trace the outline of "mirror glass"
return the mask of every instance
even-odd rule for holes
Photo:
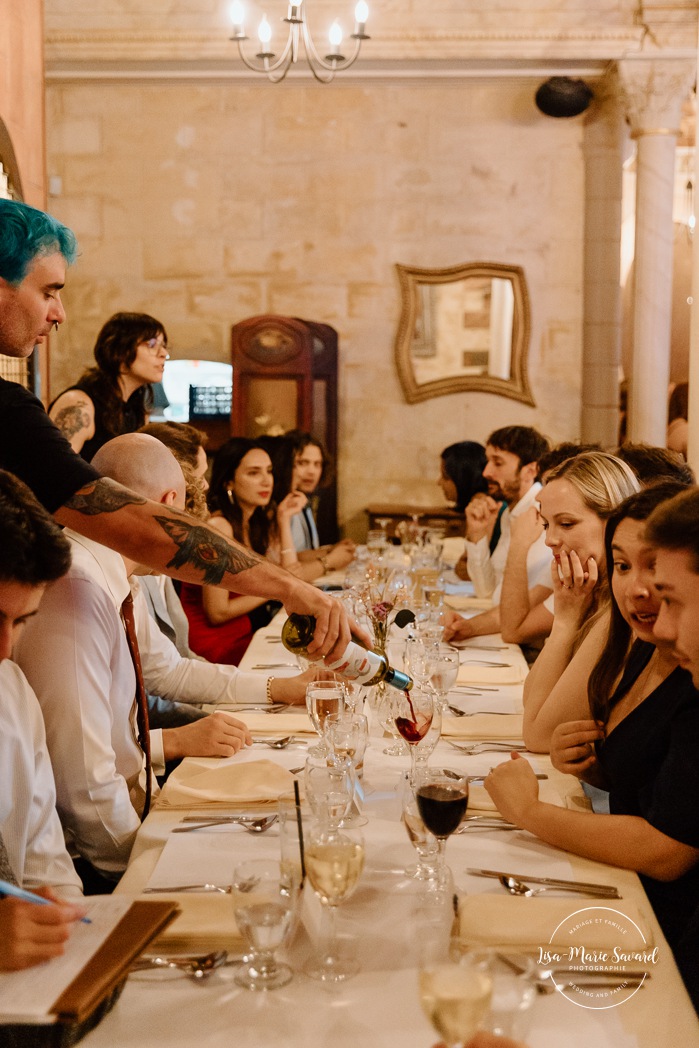
[[[397,265],[402,294],[402,314],[396,344],[396,362],[406,398],[410,402],[464,390],[480,390],[512,397],[534,405],[526,375],[526,355],[529,337],[529,312],[526,285],[521,268],[492,263],[476,263],[440,270],[429,270]]]

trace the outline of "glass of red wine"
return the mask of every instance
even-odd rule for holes
[[[439,849],[439,883],[445,883],[451,878],[445,861],[445,850],[448,837],[458,829],[466,810],[469,792],[467,779],[457,772],[446,769],[428,769],[422,781],[418,783],[415,792],[418,809],[424,825],[438,841]]]
[[[405,741],[409,744],[411,759],[411,784],[416,787],[418,766],[417,759],[417,748],[419,744],[429,731],[432,723],[434,711],[434,697],[431,689],[421,686],[416,682],[412,689],[399,695],[394,706],[394,722],[397,730]]]

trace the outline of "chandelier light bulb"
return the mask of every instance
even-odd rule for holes
[[[337,48],[341,44],[343,35],[341,27],[337,19],[331,26],[329,32],[329,39],[331,46]]]
[[[258,38],[263,46],[269,45],[272,35],[272,31],[266,15],[263,16],[258,28]]]
[[[233,0],[230,6],[230,17],[231,21],[234,26],[242,26],[244,22],[244,7],[241,0]]]
[[[367,3],[363,0],[358,0],[355,9],[355,19],[357,23],[362,24],[366,23],[369,11]]]

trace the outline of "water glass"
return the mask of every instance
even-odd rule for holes
[[[276,960],[275,953],[290,937],[294,927],[298,904],[300,883],[291,882],[282,876],[280,862],[256,858],[235,866],[232,882],[234,893],[233,904],[237,924],[248,948],[247,960],[238,970],[235,976],[236,983],[244,988],[256,991],[270,990],[284,986],[292,979],[293,973],[289,966]]]

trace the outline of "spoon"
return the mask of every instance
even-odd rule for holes
[[[226,816],[207,818],[202,816],[201,818],[189,817],[194,824],[174,827],[172,833],[187,832],[218,825],[229,824],[239,825],[248,832],[254,834],[263,833],[273,825],[278,819],[277,813],[254,819],[248,819]]]
[[[154,957],[140,957],[132,966],[131,971],[143,971],[159,968],[171,968],[178,969],[197,980],[201,980],[207,977],[216,969],[226,963],[227,951],[220,950],[195,958],[171,958],[158,956]]]
[[[517,896],[533,897],[548,891],[566,891],[581,895],[596,897],[600,897],[601,893],[587,890],[578,886],[567,887],[563,886],[532,888],[524,882],[510,875],[503,875],[498,878],[503,887],[511,894]],[[609,897],[608,894],[604,897]]]
[[[270,740],[263,738],[253,737],[253,743],[265,745],[271,748],[281,750],[286,748],[293,742],[306,743],[306,740],[300,739],[293,735],[289,736]]]
[[[190,884],[162,887],[148,887],[144,889],[144,893],[161,893],[196,892],[215,892],[225,894],[229,894],[232,890],[231,886],[225,887],[211,883],[202,883],[200,884]]]
[[[481,714],[481,713],[491,715],[511,715],[504,711],[471,711],[473,712],[464,711],[455,706],[448,704],[449,711],[455,716],[461,717],[464,716],[475,716]]]

